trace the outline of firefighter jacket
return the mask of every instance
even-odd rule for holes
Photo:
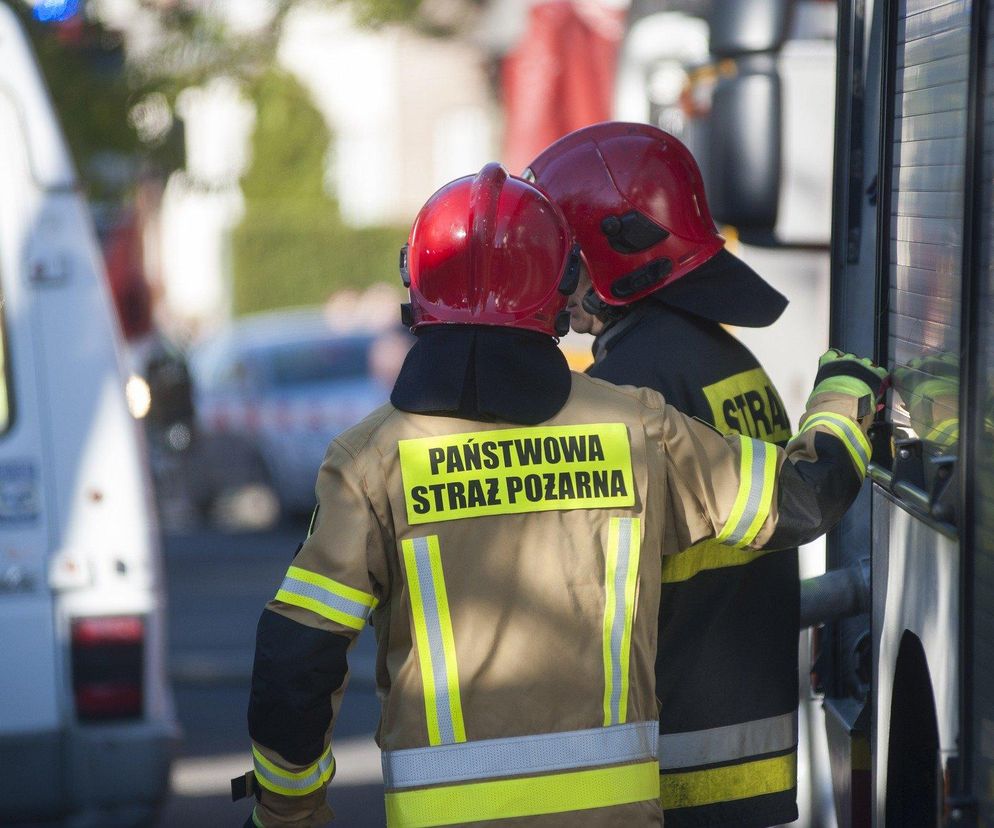
[[[660,746],[661,795],[668,828],[699,826],[733,826],[747,828],[786,823],[797,819],[796,794],[799,590],[797,549],[741,551],[710,540],[663,561],[656,668],[657,696],[660,702]],[[785,446],[791,434],[786,411],[776,389],[754,356],[719,324],[668,306],[650,297],[600,337],[595,346],[598,358],[588,373],[610,382],[650,387],[661,392],[669,404],[730,434],[736,433]]]
[[[653,694],[660,558],[712,536],[744,555],[772,543],[789,545],[823,530],[847,507],[862,479],[842,444],[866,449],[854,397],[834,393],[814,397],[810,427],[783,450],[767,442],[720,433],[675,411],[654,391],[618,387],[574,373],[567,402],[552,418],[533,426],[406,413],[388,404],[333,440],[318,476],[318,519],[260,620],[248,718],[260,798],[252,819],[260,826],[312,826],[329,819],[324,790],[334,773],[332,731],[346,682],[348,645],[370,621],[378,638],[377,682],[383,704],[377,744],[382,748],[387,824],[399,828],[442,825],[637,826],[660,825],[657,704]],[[818,467],[847,484],[823,490],[810,484],[804,466]],[[715,686],[715,696],[736,689]]]

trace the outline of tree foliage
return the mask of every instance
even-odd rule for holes
[[[337,204],[325,191],[325,161],[331,136],[324,120],[299,82],[287,73],[273,67],[254,82],[252,96],[258,112],[252,143],[252,161],[241,182],[246,205],[243,219],[232,235],[233,306],[237,315],[265,309],[323,302],[337,288],[362,286],[396,277],[397,254],[406,234],[402,228],[350,228],[343,223]]]
[[[106,174],[109,167],[135,165],[139,156],[147,156],[152,149],[142,144],[128,117],[133,104],[145,91],[124,72],[123,46],[119,34],[109,31],[97,22],[76,19],[63,24],[41,23],[33,19],[27,6],[18,2],[8,4],[21,21],[30,39],[58,115],[76,166],[89,193],[99,199],[119,197],[122,180]]]

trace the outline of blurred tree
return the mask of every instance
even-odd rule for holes
[[[345,287],[360,287],[379,281],[396,279],[398,250],[405,240],[405,228],[352,228],[343,224],[337,204],[325,191],[325,164],[331,136],[325,122],[298,81],[282,70],[272,67],[253,83],[250,91],[258,112],[251,148],[253,157],[241,184],[246,204],[243,218],[233,235],[233,304],[236,315],[273,308],[324,302],[332,291]]]
[[[80,12],[64,21],[40,22],[33,17],[29,8],[24,2],[8,2],[28,33],[64,130],[70,150],[85,187],[92,198],[118,201],[130,185],[137,167],[152,161],[172,170],[182,163],[182,154],[175,141],[162,140],[149,144],[143,142],[129,120],[132,105],[148,91],[125,71],[123,46],[120,35],[105,28],[97,21],[85,20]]]

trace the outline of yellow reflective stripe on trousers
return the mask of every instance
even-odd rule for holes
[[[796,751],[783,756],[715,768],[684,772],[662,774],[660,780],[661,789],[660,800],[664,810],[702,806],[716,803],[740,800],[789,790],[796,786]]]
[[[740,459],[740,481],[737,495],[728,519],[715,539],[720,543],[739,548],[747,547],[755,538],[769,513],[775,482],[776,458],[776,447],[763,441],[739,435],[741,452]]]
[[[797,437],[818,425],[826,428],[843,442],[853,461],[860,476],[865,476],[867,467],[871,454],[871,448],[867,439],[860,428],[851,418],[832,412],[818,412],[807,419],[798,433]]]
[[[274,764],[253,746],[253,753],[255,777],[261,786],[276,793],[288,796],[302,796],[318,789],[328,781],[334,773],[335,762],[330,743],[322,756],[313,764],[299,771],[289,771]]]
[[[429,744],[434,745],[458,743],[466,740],[461,704],[454,638],[437,537],[433,536],[404,540],[402,544],[407,583],[411,598],[412,616],[423,685]]]
[[[640,521],[636,518],[611,518],[608,528],[608,540],[605,562],[605,606],[603,622],[603,654],[605,683],[603,705],[605,726],[624,723],[627,716],[631,638],[640,552]]]
[[[568,812],[615,806],[655,799],[659,796],[659,769],[654,761],[628,765],[523,778],[471,783],[386,794],[387,828],[420,828]]]
[[[292,565],[275,597],[278,601],[303,608],[355,630],[361,630],[378,601],[374,596],[337,581]]]

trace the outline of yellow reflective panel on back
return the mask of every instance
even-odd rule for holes
[[[717,428],[725,434],[735,432],[774,443],[788,440],[791,436],[790,424],[783,403],[765,372],[762,368],[755,368],[731,376],[702,389],[711,409]]]
[[[629,438],[625,424],[609,423],[493,430],[407,440],[398,443],[408,523],[412,525],[491,515],[575,509],[616,508],[635,505]]]

